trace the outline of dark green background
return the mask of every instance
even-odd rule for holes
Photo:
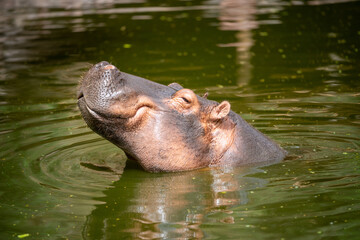
[[[97,3],[55,1],[53,5],[39,1],[1,1],[0,25],[0,239],[175,239],[359,239],[360,227],[360,110],[360,6],[359,1],[229,1],[138,1]],[[233,110],[257,128],[281,144],[292,155],[291,159],[278,164],[259,168],[221,169],[205,169],[181,173],[151,174],[136,168],[127,168],[123,171],[126,159],[121,151],[95,134],[86,126],[77,109],[75,93],[78,81],[89,66],[103,60],[109,61],[123,71],[138,75],[163,84],[177,82],[199,94],[209,91],[209,98],[218,101],[229,100]],[[105,168],[93,168],[89,163],[109,166],[116,174]]]

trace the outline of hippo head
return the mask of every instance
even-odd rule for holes
[[[153,172],[166,171],[180,171],[194,169],[214,165],[220,161],[226,151],[233,144],[235,124],[229,117],[230,105],[227,101],[220,103],[198,96],[191,89],[186,89],[175,83],[166,86],[122,72],[114,66],[106,62],[100,62],[92,67],[85,75],[80,84],[78,92],[78,104],[82,115],[89,127],[94,131],[119,147],[132,159],[139,163],[145,170]]]

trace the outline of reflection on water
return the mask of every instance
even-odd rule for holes
[[[0,176],[0,238],[57,239],[181,238],[186,239],[283,239],[358,238],[360,226],[359,211],[360,160],[359,67],[359,15],[358,1],[245,1],[241,0],[164,2],[160,5],[152,1],[1,1],[0,28]],[[129,166],[124,169],[126,158],[122,152],[90,131],[80,117],[75,98],[76,87],[81,75],[91,64],[107,59],[125,71],[166,84],[175,81],[200,93],[209,92],[209,98],[220,101],[226,99],[230,101],[233,109],[253,125],[280,143],[292,156],[282,163],[257,168],[235,169],[205,169],[182,173],[150,174]]]
[[[83,237],[91,239],[98,239],[106,237],[113,239],[120,235],[126,238],[139,238],[143,239],[164,238],[182,238],[186,239],[201,238],[205,236],[201,226],[205,222],[212,223],[206,220],[207,216],[214,214],[222,216],[213,220],[227,224],[235,224],[233,213],[230,207],[248,203],[247,191],[266,186],[266,179],[244,177],[244,175],[255,171],[253,170],[225,169],[215,169],[169,174],[149,174],[139,178],[135,172],[127,168],[120,180],[115,184],[115,188],[105,191],[106,198],[100,198],[105,204],[99,206],[88,216]],[[196,198],[192,195],[197,192]],[[134,199],[127,202],[126,199]]]
[[[221,2],[221,9],[219,18],[220,22],[220,29],[224,31],[238,31],[236,34],[236,43],[219,44],[220,47],[236,47],[237,52],[238,74],[237,84],[240,86],[247,85],[252,77],[251,74],[252,66],[250,61],[252,53],[251,54],[250,50],[254,43],[252,36],[252,30],[258,28],[258,23],[255,19],[256,9],[256,1],[247,1],[225,0]]]

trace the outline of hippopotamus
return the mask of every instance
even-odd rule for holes
[[[167,86],[136,76],[121,71],[116,67],[105,61],[103,61],[92,66],[82,78],[78,90],[78,106],[85,121],[91,129],[123,150],[128,158],[136,161],[145,171],[154,172],[177,172],[215,166],[239,166],[278,162],[286,157],[286,152],[279,145],[246,122],[243,118],[231,110],[231,106],[228,101],[218,102],[207,99],[207,95],[202,97],[176,83],[172,83]]]

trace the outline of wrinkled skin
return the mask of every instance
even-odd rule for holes
[[[114,66],[106,62],[100,62],[92,67],[85,75],[80,84],[78,92],[78,105],[86,122],[91,129],[116,145],[124,151],[128,157],[140,164],[146,171],[155,172],[169,172],[182,171],[218,165],[246,165],[264,162],[277,162],[283,159],[286,154],[277,144],[252,127],[238,115],[230,110],[230,104],[226,101],[218,103],[196,95],[192,90],[186,89],[175,83],[166,86],[135,76],[120,71]]]

